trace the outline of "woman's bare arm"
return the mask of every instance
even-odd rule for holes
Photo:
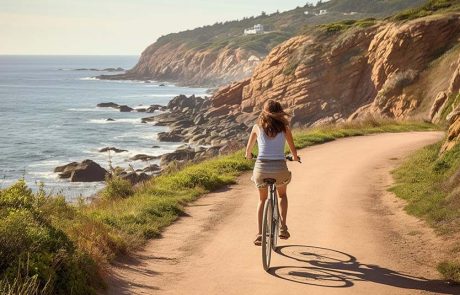
[[[246,150],[245,155],[246,159],[252,159],[252,152],[256,142],[257,136],[257,132],[256,128],[258,128],[254,125],[250,134],[246,148]]]
[[[291,130],[288,126],[286,129],[286,140],[288,144],[289,148],[291,151],[292,156],[294,161],[299,161],[299,157],[298,157],[296,148],[294,142]]]

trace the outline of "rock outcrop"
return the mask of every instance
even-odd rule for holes
[[[442,99],[443,102],[436,100],[432,107],[439,106],[437,111],[433,119],[438,121],[443,119],[442,116],[444,114],[446,115],[445,119],[449,126],[448,132],[446,140],[443,145],[441,151],[444,152],[449,150],[455,146],[455,145],[460,143],[460,56],[456,63],[452,64],[457,67],[452,76],[450,77],[448,89],[444,92],[440,92],[439,96],[443,95],[441,96],[445,99]]]
[[[423,113],[426,118],[429,111],[421,108],[424,101],[433,101],[434,97],[420,95],[418,91],[411,91],[410,87],[419,83],[431,75],[431,64],[438,60],[456,44],[460,35],[460,16],[456,14],[443,16],[429,17],[404,23],[383,22],[368,28],[353,28],[341,33],[316,32],[292,38],[273,49],[264,61],[258,66],[250,79],[220,89],[212,98],[212,105],[221,108],[227,107],[230,114],[252,113],[260,109],[262,104],[268,99],[280,100],[293,116],[293,123],[312,125],[337,122],[364,117],[370,115],[397,118],[405,118]],[[428,85],[433,89],[447,87],[440,85]]]
[[[63,166],[56,167],[54,172],[60,172],[59,177],[62,178],[69,178],[71,182],[93,182],[104,181],[106,176],[108,172],[98,164],[91,160],[85,160],[80,163],[73,162]]]
[[[135,67],[124,74],[116,75],[103,75],[98,78],[116,80],[121,79],[144,80],[170,81],[185,85],[189,85],[212,86],[221,85],[248,77],[252,74],[253,70],[260,62],[263,56],[253,51],[239,48],[233,49],[228,48],[216,49],[202,49],[190,48],[185,44],[177,44],[174,42],[168,42],[164,44],[155,43],[145,49]]]
[[[108,152],[113,151],[114,153],[118,153],[127,152],[127,150],[123,149],[119,149],[115,147],[107,147],[99,149],[99,152]]]

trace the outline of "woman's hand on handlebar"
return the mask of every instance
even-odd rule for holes
[[[250,153],[246,152],[245,157],[247,160],[251,160],[255,157],[254,156],[253,154],[249,152]]]
[[[286,158],[287,160],[292,161],[296,161],[300,163],[302,163],[300,157],[296,155],[297,156],[294,156],[290,154],[291,155],[287,155]]]

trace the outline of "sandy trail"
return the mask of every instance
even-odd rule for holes
[[[270,273],[264,272],[261,263],[261,249],[252,245],[256,230],[255,215],[257,196],[248,174],[241,176],[237,184],[228,189],[205,196],[187,208],[187,216],[181,218],[164,232],[163,238],[152,241],[141,251],[131,257],[118,260],[109,281],[109,294],[460,294],[460,288],[449,287],[439,281],[434,266],[439,257],[433,256],[442,241],[421,221],[404,213],[402,209],[404,203],[386,191],[391,182],[390,170],[410,152],[440,139],[443,134],[438,132],[412,132],[414,133],[384,134],[343,139],[301,150],[303,164],[288,163],[294,178],[288,189],[289,201],[288,223],[292,237],[286,241],[281,241],[280,254],[273,254]]]

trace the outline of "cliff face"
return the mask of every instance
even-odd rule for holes
[[[195,85],[219,85],[248,77],[252,74],[254,67],[260,63],[261,57],[257,53],[238,48],[234,49],[225,48],[216,50],[208,49],[203,50],[189,49],[183,44],[177,46],[171,42],[160,46],[153,44],[144,51],[139,61],[135,67],[127,72],[127,76],[132,76],[137,79],[151,79],[178,82],[182,84]]]
[[[426,0],[333,0],[315,5],[310,4],[287,11],[269,14],[263,13],[258,16],[217,23],[160,37],[157,41],[145,49],[137,65],[126,73],[119,75],[103,75],[98,78],[108,79],[165,80],[187,85],[213,86],[221,85],[250,76],[255,66],[277,45],[297,34],[306,26],[312,26],[353,19],[380,18],[385,17],[399,10],[417,6],[421,4]],[[257,24],[263,24],[265,33],[254,35],[243,36],[244,29],[252,27]],[[328,10],[327,14],[315,16],[320,10]]]
[[[221,109],[227,108],[229,112],[242,118],[248,113],[257,112],[265,101],[270,98],[281,101],[293,116],[293,124],[311,125],[344,121],[362,118],[370,115],[400,119],[411,118],[434,120],[442,120],[440,113],[451,114],[453,107],[446,104],[452,103],[451,97],[458,92],[460,78],[458,74],[458,57],[460,53],[460,14],[431,16],[403,23],[384,22],[367,28],[352,28],[340,33],[315,32],[292,38],[273,49],[263,62],[257,66],[251,78],[221,89],[213,96],[213,105]],[[452,115],[449,120],[457,123],[453,125],[451,135],[457,138],[460,128],[460,122]]]

